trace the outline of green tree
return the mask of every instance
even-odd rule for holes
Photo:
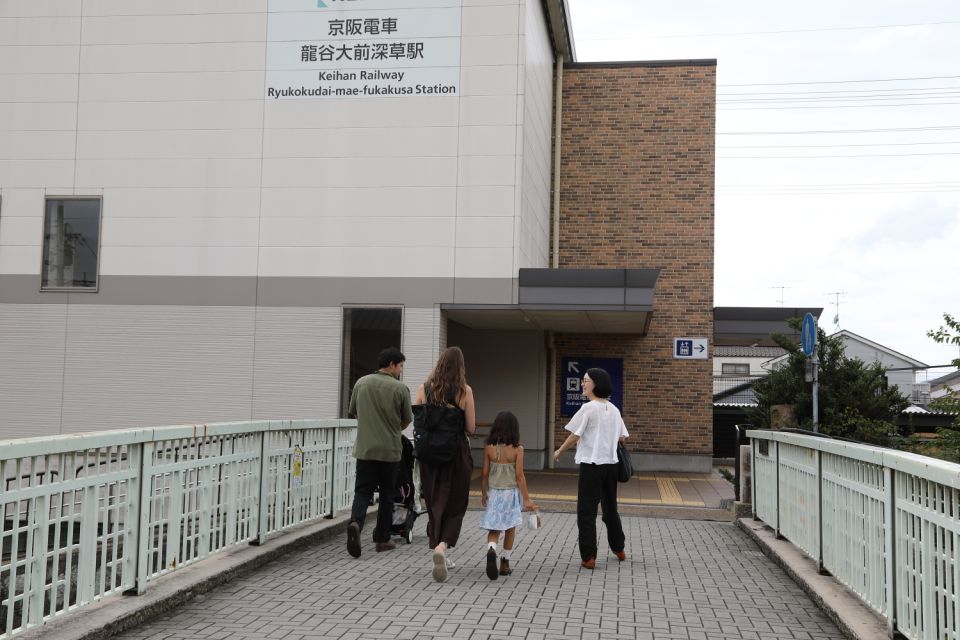
[[[842,341],[837,337],[829,337],[818,327],[817,352],[819,360],[819,429],[822,433],[882,445],[889,445],[896,431],[895,418],[910,402],[896,387],[888,387],[884,368],[878,363],[866,364],[858,359],[845,357]],[[773,334],[774,341],[787,352],[785,365],[753,384],[758,404],[748,415],[752,424],[765,427],[770,425],[771,406],[784,404],[791,406],[801,428],[812,429],[812,384],[804,381],[807,359],[794,339],[780,334]],[[800,332],[801,319],[790,319],[790,326]]]
[[[960,462],[960,415],[957,416],[952,425],[938,429],[938,438],[936,443],[940,457],[955,461]],[[927,335],[936,342],[941,344],[954,345],[960,348],[960,321],[949,314],[944,312],[943,316],[944,324],[939,329],[928,331]],[[954,391],[931,402],[931,407],[938,410],[960,414],[960,394]],[[953,366],[960,369],[960,357],[951,361]]]

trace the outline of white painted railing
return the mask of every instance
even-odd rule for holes
[[[899,451],[792,433],[748,430],[753,454],[753,506],[755,515],[814,559],[821,570],[830,573],[886,619],[891,637],[895,631],[915,640],[960,640],[960,465]]]
[[[112,594],[127,592],[143,593],[150,580],[232,547],[264,541],[271,533],[348,508],[352,501],[355,462],[350,453],[357,433],[355,420],[302,420],[245,422],[101,432],[0,442],[0,507],[3,517],[0,568],[0,640]]]

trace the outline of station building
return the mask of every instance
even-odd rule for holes
[[[706,343],[713,333],[715,60],[578,63],[567,8],[561,0],[11,0],[0,4],[0,439],[180,423],[342,416],[353,380],[373,369],[380,347],[398,345],[408,356],[404,381],[414,390],[448,344],[463,348],[481,425],[506,408],[518,414],[529,467],[546,467],[580,396],[577,381],[586,367],[601,363],[615,372],[616,396],[631,434],[629,445],[641,469],[707,470],[711,461],[712,370]]]

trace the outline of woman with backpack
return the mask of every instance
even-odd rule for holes
[[[467,436],[476,430],[473,390],[466,382],[464,358],[461,350],[456,346],[444,350],[426,381],[417,390],[415,404],[415,442],[420,465],[422,493],[428,512],[427,534],[432,548],[433,579],[444,582],[453,563],[446,558],[447,551],[456,545],[468,505],[473,464]],[[442,423],[428,434],[418,426],[418,421]],[[442,443],[442,451],[435,451],[426,438],[433,435],[441,436],[436,442]]]

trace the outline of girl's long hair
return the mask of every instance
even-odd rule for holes
[[[486,445],[494,445],[498,444],[509,445],[516,447],[520,445],[519,426],[519,422],[515,415],[509,411],[501,411],[497,415],[492,425],[490,433],[485,442]]]
[[[446,349],[442,352],[434,368],[427,379],[426,384],[429,388],[429,393],[427,399],[428,404],[445,405],[451,397],[458,404],[466,389],[465,366],[463,353],[460,348],[454,346]]]

